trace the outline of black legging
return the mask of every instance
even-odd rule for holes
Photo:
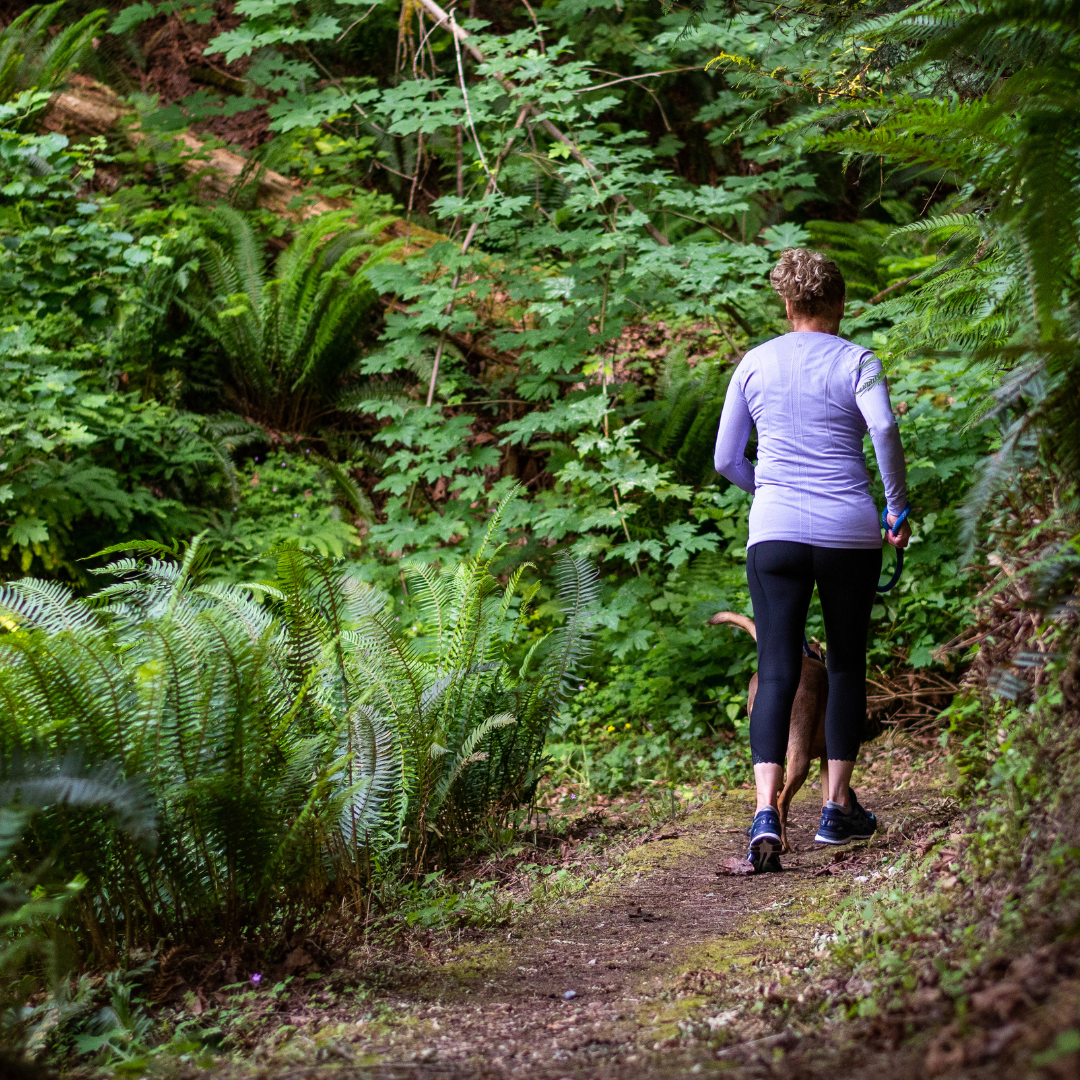
[[[801,676],[803,634],[810,601],[816,580],[825,623],[829,690],[825,729],[829,760],[855,761],[866,710],[865,671],[869,622],[882,562],[882,549],[837,549],[784,541],[765,541],[750,546],[747,556],[747,573],[757,631],[758,689],[749,726],[753,763],[783,763],[786,755],[791,709]]]

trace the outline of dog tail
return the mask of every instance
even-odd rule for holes
[[[707,625],[734,624],[750,634],[753,639],[757,642],[756,626],[753,619],[743,615],[728,611],[721,611],[710,617],[707,621]]]

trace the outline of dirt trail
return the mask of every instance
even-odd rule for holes
[[[585,894],[516,920],[509,929],[476,932],[471,941],[431,955],[407,974],[392,972],[359,1023],[340,1005],[316,1021],[295,1021],[301,1029],[266,1062],[272,1080],[328,1074],[362,1077],[444,1077],[628,1078],[714,1074],[756,1076],[879,1075],[882,1059],[858,1046],[843,1049],[844,1070],[837,1075],[834,1061],[844,1041],[844,1018],[818,984],[804,1008],[816,936],[831,929],[827,915],[846,894],[879,889],[892,857],[921,829],[944,824],[949,815],[940,791],[863,789],[859,797],[877,812],[881,828],[873,842],[843,849],[844,857],[812,843],[820,806],[820,793],[805,789],[793,806],[791,835],[796,851],[784,859],[784,873],[718,877],[717,868],[725,859],[744,855],[750,799],[743,791],[718,798],[602,867]],[[888,1059],[891,1080],[916,1074],[916,1062],[893,1055]],[[771,1006],[782,1001],[791,1006],[781,1021]]]

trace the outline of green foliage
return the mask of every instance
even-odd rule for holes
[[[705,363],[691,368],[682,356],[674,352],[665,363],[656,381],[654,401],[643,415],[645,426],[641,436],[642,445],[663,461],[671,462],[679,479],[697,486],[710,483],[713,479],[712,458],[718,425],[731,369],[723,363]]]
[[[378,244],[378,235],[392,219],[374,218],[356,228],[356,217],[369,216],[374,207],[372,200],[351,210],[325,214],[301,227],[289,247],[278,257],[269,281],[263,266],[263,257],[253,229],[240,213],[224,206],[215,210],[211,218],[228,235],[225,243],[207,242],[207,273],[214,297],[205,304],[204,319],[229,359],[233,391],[242,407],[279,429],[305,430],[336,389],[338,380],[354,359],[354,331],[378,299],[368,282],[369,270],[401,248],[401,242]]]
[[[327,557],[343,558],[360,544],[358,532],[351,518],[362,507],[350,506],[340,476],[350,463],[331,468],[308,449],[301,453],[276,452],[263,457],[255,455],[236,471],[236,503],[213,515],[211,528],[207,530],[207,541],[213,545],[218,556],[215,569],[233,581],[252,574],[253,564],[273,565],[272,552],[283,545],[294,545]]]
[[[315,839],[310,816],[313,805],[328,810],[330,822],[351,793],[327,794],[338,765],[339,726],[307,701],[309,670],[287,672],[289,657],[267,614],[240,591],[201,586],[193,575],[198,550],[194,547],[180,565],[151,559],[143,570],[131,559],[110,568],[122,580],[104,592],[107,607],[96,610],[32,582],[13,587],[3,599],[12,619],[25,630],[4,641],[9,655],[5,693],[11,714],[3,737],[9,749],[34,747],[43,721],[52,716],[47,749],[77,747],[97,758],[122,761],[126,772],[144,775],[159,801],[159,842],[153,850],[128,849],[106,829],[81,828],[76,835],[62,818],[50,818],[39,831],[39,843],[64,843],[64,859],[85,867],[88,877],[88,921],[96,952],[104,959],[114,956],[114,941],[152,942],[163,933],[172,938],[223,931],[234,941],[253,920],[257,926],[281,884],[299,885],[318,871],[302,864]],[[43,691],[61,670],[68,680],[63,695]]]
[[[69,976],[77,961],[73,943],[60,926],[87,883],[80,874],[57,889],[41,884],[50,874],[51,855],[39,865],[10,870],[35,813],[52,805],[77,811],[92,809],[109,812],[122,832],[136,840],[152,833],[156,819],[141,784],[124,780],[112,764],[88,770],[71,754],[64,759],[19,759],[9,762],[0,785],[0,871],[7,867],[9,875],[0,877],[0,1005],[4,1010],[4,1033],[6,1045],[40,1048],[41,1035],[66,1012],[71,1012]],[[43,990],[49,992],[48,1005],[32,1002]]]
[[[69,311],[77,325],[90,331],[108,326],[118,312],[124,287],[151,268],[173,265],[167,250],[178,234],[136,237],[110,223],[118,207],[80,196],[80,189],[93,181],[99,166],[112,160],[103,154],[104,140],[98,137],[90,147],[70,148],[67,137],[59,134],[31,135],[3,129],[0,133],[0,175],[4,180],[0,205],[0,229],[5,234],[0,266],[0,296],[8,312],[18,318]]]
[[[765,276],[780,248],[807,242],[832,254],[849,280],[847,335],[883,357],[905,444],[915,531],[903,580],[873,608],[872,665],[926,668],[970,617],[964,525],[973,533],[995,489],[1042,469],[1056,485],[1048,520],[1015,528],[1058,537],[1040,556],[1036,600],[1072,579],[1078,434],[1076,355],[1076,40],[1054,3],[937,3],[881,13],[878,5],[690,6],[699,28],[638,0],[590,8],[573,0],[466,24],[472,39],[459,49],[443,25],[417,27],[416,7],[245,2],[207,51],[215,68],[239,60],[227,99],[206,90],[165,107],[139,99],[145,139],[129,150],[29,132],[92,22],[52,33],[57,7],[30,12],[0,36],[0,233],[0,467],[6,568],[86,579],[80,555],[137,537],[206,536],[201,548],[140,544],[85,601],[47,582],[20,581],[2,593],[0,764],[23,801],[0,812],[10,938],[40,974],[61,969],[62,929],[101,965],[164,941],[219,941],[277,959],[284,935],[334,910],[362,920],[375,885],[391,910],[383,921],[433,929],[499,923],[507,904],[496,890],[417,873],[507,833],[549,763],[606,792],[691,779],[738,785],[749,775],[744,702],[755,650],[745,634],[704,624],[716,609],[750,612],[743,571],[749,498],[711,474],[712,443],[725,387],[739,355],[783,326]],[[956,891],[925,888],[927,865],[845,916],[832,958],[879,984],[860,1012],[889,1008],[933,967],[943,993],[959,1001],[988,946],[963,933],[956,897],[1012,873],[1032,886],[985,913],[1006,934],[1052,909],[1075,928],[1075,838],[1038,845],[1075,817],[1055,685],[1037,707],[962,699],[946,715],[959,792],[979,805]],[[87,982],[13,985],[26,1035],[121,1063],[146,1050],[146,1018],[130,975],[92,990]],[[271,135],[214,212],[173,137],[188,124],[247,116],[256,133],[264,108]],[[264,165],[297,177],[332,199],[374,187],[397,195],[409,240],[385,243],[386,195],[294,227],[249,209]],[[80,779],[143,777],[157,814],[156,834],[122,827],[115,809],[83,805],[13,763],[57,760],[77,747]],[[160,3],[120,9],[105,44],[138,65]],[[200,1],[171,16],[206,21],[212,10]],[[223,399],[270,430],[218,413]],[[555,896],[565,883],[552,874],[537,890]],[[806,632],[824,636],[816,607]]]
[[[32,88],[51,90],[64,81],[98,32],[107,13],[106,9],[99,9],[64,27],[57,34],[50,34],[50,28],[57,24],[60,11],[66,6],[63,0],[52,4],[29,6],[0,32],[0,101],[6,102],[21,92]]]
[[[65,329],[61,320],[46,318],[17,324],[0,333],[0,449],[0,496],[8,526],[0,545],[0,557],[27,573],[36,558],[43,569],[81,579],[86,573],[74,561],[120,535],[141,531],[160,536],[171,528],[190,530],[201,520],[184,503],[197,491],[205,497],[227,487],[228,478],[211,430],[202,418],[178,412],[155,401],[140,401],[138,394],[105,391],[97,374],[82,367],[93,360],[93,351],[83,346],[56,349],[52,332]]]
[[[0,132],[0,173],[5,181],[0,202],[0,309],[4,313],[0,339],[0,500],[7,530],[0,542],[0,556],[10,572],[37,569],[85,581],[78,559],[124,535],[191,534],[204,522],[197,505],[221,499],[231,486],[231,447],[241,443],[245,425],[222,438],[217,424],[131,391],[111,372],[125,339],[112,333],[118,321],[135,324],[141,273],[172,271],[175,253],[186,241],[177,230],[138,238],[109,224],[119,208],[80,195],[79,186],[91,182],[102,158],[100,145],[73,150],[61,134],[31,135],[7,130]]]
[[[960,511],[975,469],[996,444],[997,436],[989,424],[972,424],[987,390],[987,381],[967,376],[963,361],[908,360],[896,356],[894,340],[902,351],[904,338],[892,330],[877,349],[890,368],[890,391],[898,412],[907,459],[909,500],[917,509],[912,541],[906,553],[904,577],[895,589],[880,596],[873,613],[870,661],[884,667],[900,658],[916,668],[934,664],[933,650],[959,632],[969,615],[973,586],[964,580],[963,520]],[[879,478],[872,489],[880,505],[884,500]],[[890,560],[886,552],[886,573]]]
[[[610,578],[605,594],[601,649],[553,731],[552,754],[581,779],[602,792],[634,789],[645,783],[708,780],[736,786],[743,782],[749,768],[745,703],[755,650],[749,638],[703,625],[715,610],[744,610],[750,605],[740,560],[705,554],[686,567],[656,575],[654,570],[622,583]],[[745,544],[748,503],[742,500],[733,517]]]
[[[542,749],[553,715],[569,689],[570,676],[583,657],[596,615],[597,575],[586,561],[565,556],[555,565],[563,624],[549,639],[524,640],[528,630],[528,605],[540,587],[536,585],[518,593],[524,567],[519,567],[501,589],[490,570],[498,551],[490,542],[498,527],[502,506],[496,512],[476,554],[449,571],[413,564],[408,567],[411,605],[419,612],[414,643],[385,618],[371,619],[361,632],[357,657],[362,679],[377,688],[370,715],[399,732],[403,783],[409,800],[400,813],[412,859],[422,863],[434,834],[444,845],[475,832],[486,816],[505,813],[531,799],[540,775]]]
[[[390,80],[334,8],[310,13],[285,3],[239,4],[239,22],[208,45],[215,62],[251,58],[243,79],[273,94],[268,113],[275,136],[251,161],[300,174],[334,196],[354,191],[365,167],[397,193],[425,247],[383,242],[385,197],[373,196],[295,229],[227,207],[195,212],[170,157],[118,161],[128,171],[156,160],[155,184],[127,175],[115,199],[86,196],[103,153],[11,137],[4,151],[11,180],[8,302],[35,334],[70,387],[119,396],[118,371],[139,381],[145,413],[192,435],[167,447],[182,468],[171,488],[125,461],[138,492],[116,479],[109,511],[77,503],[54,522],[28,488],[11,550],[25,565],[40,521],[52,569],[70,565],[75,533],[91,516],[161,537],[209,527],[216,577],[241,580],[282,543],[325,557],[366,555],[354,574],[394,594],[394,625],[384,616],[381,660],[365,658],[385,697],[356,698],[410,736],[396,820],[413,859],[477,820],[465,789],[495,766],[467,759],[494,746],[516,745],[491,790],[527,793],[540,760],[533,721],[495,725],[518,690],[522,657],[505,639],[521,599],[487,593],[514,547],[543,570],[588,556],[602,563],[595,658],[559,709],[557,753],[609,789],[684,773],[736,782],[746,772],[744,698],[754,650],[734,631],[703,626],[715,609],[749,610],[743,577],[747,499],[711,474],[712,440],[733,360],[783,325],[765,276],[778,249],[807,241],[829,249],[850,278],[848,335],[882,354],[902,416],[917,527],[904,582],[875,608],[872,662],[933,664],[933,648],[960,628],[966,605],[957,510],[979,461],[998,444],[978,414],[995,377],[992,364],[964,367],[967,354],[1010,341],[1025,277],[993,248],[985,194],[970,194],[920,232],[946,164],[875,179],[869,207],[839,157],[807,150],[825,128],[850,155],[865,151],[851,123],[888,125],[893,104],[929,118],[937,105],[895,95],[932,89],[930,75],[894,73],[883,50],[857,78],[832,16],[734,11],[683,37],[681,17],[650,14],[643,5],[588,11],[567,0],[544,10],[542,25],[500,34],[476,23],[460,56],[444,26]],[[232,453],[255,433],[226,418],[194,423],[173,408],[181,398],[210,413],[226,392],[241,412],[304,442],[296,451],[260,446],[237,467]],[[658,321],[727,342],[717,357],[671,346],[662,365],[626,365],[627,343]],[[146,112],[146,130],[161,133],[255,103],[241,94],[214,112],[208,98]],[[657,129],[648,85],[672,108],[670,69],[687,67],[695,104],[674,133]],[[559,599],[541,583],[517,632],[530,641],[563,622]],[[85,424],[95,443],[69,422],[54,453],[69,470],[79,454],[102,453],[110,427]],[[461,642],[419,647],[441,609],[459,612]],[[155,5],[129,5],[111,29],[134,47]],[[437,686],[440,717],[400,693],[400,686]],[[284,594],[265,592],[265,603],[284,620]],[[27,407],[13,422],[28,434],[38,421]],[[357,681],[342,646],[342,688]],[[285,250],[268,266],[267,233]],[[371,25],[384,32],[387,12],[371,8]],[[410,649],[397,658],[399,616]]]
[[[340,722],[308,699],[310,669],[294,665],[267,612],[240,590],[202,585],[198,575],[198,544],[178,563],[151,557],[144,566],[129,558],[107,568],[117,582],[105,589],[95,607],[77,600],[58,587],[27,581],[7,587],[1,601],[17,632],[4,638],[5,754],[81,752],[91,760],[120,762],[125,774],[143,776],[158,802],[158,843],[151,849],[125,844],[106,825],[73,827],[66,814],[42,814],[35,837],[44,850],[63,847],[63,863],[81,867],[88,880],[83,910],[96,953],[103,960],[116,960],[116,942],[151,945],[161,934],[174,939],[221,932],[234,941],[253,920],[258,926],[283,884],[301,887],[322,875],[304,864],[316,836],[310,817],[315,806],[326,810],[332,823],[350,794],[330,789],[339,769]]]
[[[922,98],[902,89],[873,97],[874,114],[862,122],[854,106],[831,110],[826,117],[846,120],[846,131],[817,138],[817,144],[935,170],[955,183],[958,194],[931,220],[911,223],[903,232],[919,232],[941,245],[942,253],[922,275],[925,284],[884,311],[896,324],[897,339],[908,330],[909,352],[961,355],[1004,374],[986,406],[1005,423],[1000,448],[986,463],[967,510],[974,531],[993,494],[1021,470],[1032,437],[1073,486],[1080,475],[1080,413],[1077,409],[1075,246],[1072,226],[1080,207],[1075,88],[1080,68],[1075,36],[1059,20],[1060,6],[1051,2],[1020,5],[1004,0],[971,8],[962,4],[939,4],[930,19],[904,12],[857,27],[854,32],[870,43],[896,36],[919,41],[919,49],[906,65],[909,84],[930,83],[963,59],[967,67],[963,93]]]
[[[745,767],[741,702],[749,665],[745,641],[703,630],[704,619],[719,607],[748,608],[741,572],[745,504],[712,475],[710,454],[731,360],[670,355],[663,371],[641,384],[615,377],[624,336],[660,317],[680,325],[700,321],[719,328],[736,354],[780,327],[765,277],[775,250],[813,238],[842,260],[864,312],[847,333],[887,354],[895,383],[909,395],[914,495],[928,514],[902,587],[876,608],[874,662],[932,664],[932,648],[959,628],[967,593],[958,579],[956,502],[989,438],[981,428],[961,433],[972,399],[958,367],[906,368],[885,300],[913,287],[907,280],[938,262],[920,234],[890,235],[918,213],[897,185],[880,192],[883,221],[780,220],[822,194],[823,165],[799,154],[798,133],[776,142],[764,111],[805,112],[799,79],[823,58],[843,62],[836,41],[806,39],[806,22],[781,25],[741,13],[679,42],[676,22],[663,23],[651,39],[658,71],[720,48],[728,55],[754,58],[729,85],[755,85],[754,100],[710,88],[698,119],[714,125],[717,156],[737,142],[745,163],[705,184],[689,182],[672,164],[671,149],[624,120],[622,96],[636,87],[602,88],[593,67],[610,46],[581,28],[569,5],[560,5],[550,16],[569,36],[540,52],[533,31],[501,35],[469,29],[481,58],[463,51],[465,82],[444,42],[427,67],[382,88],[348,81],[312,92],[295,71],[272,111],[277,130],[306,132],[323,116],[359,137],[392,138],[408,150],[397,166],[420,170],[425,152],[455,166],[446,137],[452,125],[463,128],[461,194],[443,194],[428,206],[453,239],[371,271],[373,287],[398,301],[387,312],[379,348],[362,357],[360,382],[341,401],[366,431],[346,453],[376,474],[375,493],[386,497],[364,539],[366,551],[389,557],[383,570],[364,571],[390,585],[401,554],[461,564],[474,555],[491,510],[530,458],[541,477],[534,494],[507,502],[501,525],[531,559],[547,559],[560,547],[604,560],[606,621],[588,691],[563,714],[559,754],[607,755],[615,718],[624,743],[603,783],[618,786],[682,767],[735,779]],[[308,35],[286,5],[252,8],[246,25],[211,44],[228,53],[283,48],[288,34]],[[530,120],[529,108],[543,110],[559,131]],[[469,351],[481,340],[483,362]]]
[[[939,985],[945,1002],[961,1015],[972,987],[971,975],[1006,966],[1009,957],[1027,952],[1043,940],[1073,936],[1077,901],[1074,808],[1077,801],[1075,719],[1061,690],[1073,677],[1065,663],[1050,663],[1045,691],[1028,703],[990,695],[985,689],[957,701],[949,711],[950,729],[940,740],[950,744],[969,811],[961,829],[939,830],[920,849],[903,854],[886,872],[893,881],[846,905],[827,951],[873,990],[858,1007],[859,1015],[874,1015],[926,984]],[[1072,628],[1053,628],[1043,636],[1043,646],[1056,647],[1075,632]],[[975,935],[971,927],[989,919],[994,932]]]
[[[511,659],[524,619],[518,594],[521,569],[502,590],[488,573],[494,552],[485,547],[450,579],[419,565],[412,573],[424,599],[424,632],[404,631],[387,610],[386,598],[335,561],[288,546],[280,549],[275,580],[242,587],[213,582],[198,538],[184,553],[154,542],[119,544],[137,552],[95,571],[113,581],[86,601],[59,585],[28,579],[0,588],[1,651],[0,800],[41,807],[26,836],[13,839],[4,857],[23,873],[49,855],[54,876],[82,875],[76,935],[101,963],[115,963],[135,948],[153,948],[156,942],[260,939],[270,948],[282,926],[315,918],[332,897],[362,912],[371,856],[392,862],[399,846],[421,867],[433,835],[445,846],[532,798],[547,730],[573,666],[582,659],[593,618],[594,578],[588,565],[567,558],[559,582],[566,609],[564,628]],[[52,761],[78,754],[96,774],[30,774],[18,764],[35,756]],[[110,816],[77,808],[101,802],[98,790],[112,790],[123,833]],[[154,801],[156,829],[133,828],[149,814],[137,797],[144,786]]]
[[[207,52],[215,67],[242,60],[226,100],[206,91],[164,107],[140,98],[144,140],[128,151],[28,132],[93,23],[45,35],[57,8],[34,10],[0,36],[0,233],[1,501],[7,566],[85,580],[79,556],[138,537],[207,536],[184,553],[147,543],[111,567],[111,585],[84,600],[39,580],[5,588],[0,763],[79,748],[87,767],[144,776],[158,813],[156,844],[117,829],[115,815],[57,800],[39,809],[5,856],[25,876],[52,859],[42,903],[78,882],[78,903],[26,911],[28,942],[64,924],[101,964],[160,941],[218,941],[274,952],[287,928],[311,924],[331,905],[362,918],[375,880],[411,926],[497,923],[505,904],[494,890],[457,890],[415,873],[512,822],[552,756],[561,768],[606,791],[691,778],[735,785],[748,776],[745,699],[754,646],[736,630],[704,625],[715,610],[750,611],[743,570],[749,498],[711,474],[712,443],[727,381],[740,354],[783,327],[766,275],[781,248],[810,242],[836,257],[849,281],[847,335],[883,357],[906,448],[915,530],[903,581],[873,609],[871,664],[925,668],[968,617],[963,501],[970,530],[1001,481],[1041,466],[1064,478],[1047,530],[1072,514],[1080,430],[1075,359],[1076,43],[1049,3],[941,3],[901,12],[827,5],[693,9],[699,29],[637,1],[588,9],[576,0],[476,23],[460,50],[444,25],[415,27],[416,5],[317,6],[245,0]],[[1005,865],[1017,830],[1000,807],[1033,805],[1039,732],[1018,710],[960,703],[948,715],[964,792],[987,798],[982,856]],[[210,212],[173,136],[189,123],[230,118],[263,108],[271,129],[221,206]],[[895,974],[926,914],[950,907],[895,894],[850,924],[836,955]],[[121,1061],[145,1043],[144,1017],[129,981],[117,976],[95,999],[112,1012],[78,1028],[83,1050]],[[248,211],[264,165],[356,204],[297,226]],[[158,3],[123,7],[109,29],[137,65]],[[389,200],[358,188],[394,191],[407,236],[386,243]],[[1056,546],[1043,592],[1060,589],[1070,551]],[[91,999],[75,985],[57,1005],[41,1027]],[[218,413],[223,399],[270,430]],[[199,2],[173,15],[205,21],[211,8]],[[816,607],[806,631],[824,636]]]

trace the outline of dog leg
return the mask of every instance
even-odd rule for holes
[[[788,811],[793,794],[790,783],[785,783],[785,786],[778,798],[778,809],[781,825],[780,831],[781,835],[781,851],[788,854],[791,850],[787,837],[787,831]]]
[[[828,779],[829,775],[827,755],[823,755],[820,760],[820,777],[822,793],[822,804],[824,808],[828,801],[829,795],[829,786]]]
[[[788,753],[788,768],[785,779],[785,785],[778,798],[778,803],[777,807],[781,823],[782,852],[788,853],[792,850],[787,839],[787,824],[790,805],[795,795],[802,787],[809,773],[811,762],[809,758],[802,758],[798,753],[793,752],[795,748],[789,744]]]

